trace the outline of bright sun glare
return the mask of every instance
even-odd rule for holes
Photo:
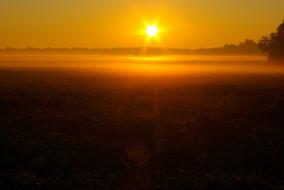
[[[159,31],[157,27],[158,26],[153,25],[149,25],[146,29],[146,32],[149,37],[153,37],[157,36],[157,35]]]

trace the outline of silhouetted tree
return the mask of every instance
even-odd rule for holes
[[[260,49],[264,52],[268,53],[271,60],[284,60],[284,20],[277,29],[278,30],[274,33],[270,34],[270,36],[265,36],[259,41],[258,45]]]
[[[243,42],[239,43],[238,47],[243,49],[252,50],[256,50],[257,48],[257,44],[254,40],[248,39],[247,39]]]

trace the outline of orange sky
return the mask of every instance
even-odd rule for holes
[[[284,1],[274,0],[179,0],[172,1],[168,0],[139,0],[135,1],[127,0],[43,0],[28,0],[24,1],[14,0],[0,0],[0,47],[10,46],[17,47],[25,47],[29,46],[40,47],[81,47],[98,48],[121,47],[132,47],[143,46],[145,43],[145,35],[140,32],[144,29],[144,21],[151,23],[158,19],[161,31],[159,38],[159,42],[152,41],[148,46],[155,46],[185,48],[193,48],[223,46],[226,43],[237,43],[247,38],[258,39],[263,35],[267,34],[275,30],[277,26],[284,18],[283,9],[284,5]]]

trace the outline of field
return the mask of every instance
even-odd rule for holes
[[[71,63],[62,58],[43,59],[26,57],[12,58],[8,56],[0,59],[0,189],[122,189],[258,189],[284,189],[284,68],[258,59],[250,59],[245,62],[225,59],[219,65],[218,58],[196,60],[169,60],[149,58],[142,60],[107,60],[100,64],[100,59],[92,60],[73,59]]]

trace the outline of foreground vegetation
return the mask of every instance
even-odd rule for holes
[[[197,76],[161,77],[155,76],[107,75],[70,71],[55,71],[1,70],[0,75],[0,165],[0,189],[217,189],[284,189],[284,183],[284,127],[284,77],[267,75]]]

